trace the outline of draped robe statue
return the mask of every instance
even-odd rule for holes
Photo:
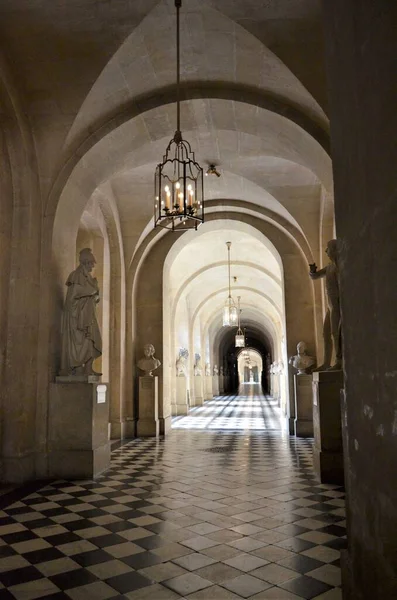
[[[327,301],[328,307],[323,326],[324,350],[324,360],[323,364],[315,369],[315,371],[330,370],[338,370],[342,369],[342,345],[341,322],[338,258],[337,247],[337,240],[333,239],[328,242],[326,252],[331,262],[318,272],[315,263],[309,265],[310,269],[309,276],[314,280],[325,277]],[[332,350],[334,350],[335,358],[335,364],[331,367]]]
[[[63,312],[62,327],[62,341],[61,374],[66,375],[76,375],[80,374],[93,375],[101,375],[93,370],[92,366],[94,359],[102,355],[102,344],[101,335],[96,316],[96,305],[99,301],[99,291],[97,279],[91,276],[91,272],[96,262],[91,250],[86,248],[80,251],[79,257],[80,263],[76,270],[71,273],[65,283],[68,288]]]

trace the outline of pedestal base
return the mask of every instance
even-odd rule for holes
[[[224,377],[223,375],[219,375],[218,380],[219,378],[219,394],[224,394]]]
[[[313,426],[313,396],[312,385],[313,379],[312,375],[302,374],[301,375],[295,374],[294,377],[295,414],[294,427],[294,432],[297,437],[313,437],[314,433]]]
[[[213,375],[212,378],[212,382],[213,396],[219,396],[220,392],[219,385],[219,376],[217,375]]]
[[[137,424],[137,437],[158,437],[159,435],[158,402],[158,377],[148,376],[141,376],[139,379],[139,416]]]
[[[344,485],[343,453],[339,452],[322,451],[315,447],[313,449],[313,464],[316,475],[321,483]]]
[[[160,435],[165,435],[171,430],[172,426],[172,419],[171,415],[166,416],[168,417],[159,417],[160,431]]]
[[[203,393],[203,389],[202,376],[197,375],[193,377],[194,391],[193,397],[192,406],[202,406],[204,402]]]
[[[49,476],[53,478],[76,479],[90,479],[96,477],[110,467],[110,444],[108,432],[109,414],[109,402],[107,396],[107,385],[94,383],[58,383],[50,384],[49,423]]]
[[[204,401],[212,400],[213,398],[212,377],[213,376],[207,375],[204,380],[204,385],[205,389],[204,396]]]
[[[176,401],[172,408],[173,415],[178,416],[187,415],[189,410],[188,400],[187,387],[186,377],[176,377]]]
[[[341,426],[340,392],[343,387],[343,371],[321,371],[313,373],[313,413],[314,435],[314,467],[317,478],[323,483],[338,484],[343,484],[344,479],[342,435]]]

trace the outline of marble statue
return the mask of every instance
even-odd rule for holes
[[[198,354],[195,354],[194,374],[194,376],[201,376],[202,374],[201,355],[197,353]]]
[[[211,376],[211,368],[210,363],[206,362],[208,363],[205,363],[205,375],[207,376]]]
[[[63,313],[62,324],[61,375],[102,375],[93,370],[93,361],[102,355],[102,344],[101,335],[96,316],[96,305],[100,299],[98,283],[97,279],[91,275],[96,261],[90,248],[85,248],[79,252],[79,266],[69,276],[66,282],[67,292]]]
[[[179,352],[179,354],[178,358],[176,362],[176,376],[179,377],[186,377],[187,375],[187,362],[186,362],[189,355],[189,353],[187,349],[183,348],[181,348]]]
[[[138,368],[143,371],[145,376],[153,376],[152,372],[161,366],[161,362],[156,358],[154,357],[155,349],[152,344],[146,344],[144,347],[144,357],[140,359],[137,363]]]
[[[213,373],[214,377],[216,374],[217,376],[219,372],[218,369],[217,365],[215,364],[213,368]]]
[[[224,374],[224,370],[223,366],[220,366],[220,368],[219,372],[220,376],[223,376]]]
[[[342,351],[341,328],[340,296],[339,291],[339,278],[337,248],[337,240],[333,239],[328,242],[326,252],[331,262],[322,269],[317,271],[316,263],[309,265],[311,279],[315,280],[325,277],[327,301],[328,306],[323,327],[324,349],[324,363],[316,369],[316,371],[331,370],[340,370],[342,367]],[[331,367],[332,350],[334,350],[335,358],[335,364]]]
[[[298,375],[301,375],[309,373],[311,368],[316,362],[314,357],[310,356],[306,353],[306,343],[302,341],[297,344],[297,355],[293,356],[289,359],[289,364],[298,370]]]
[[[279,375],[283,372],[284,366],[282,361],[274,361],[270,366],[270,373],[274,375]]]

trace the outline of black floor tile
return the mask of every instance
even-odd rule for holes
[[[86,510],[80,513],[85,519],[90,519],[95,518],[109,514],[107,512],[99,508],[97,508],[95,509]]]
[[[293,552],[299,553],[314,547],[316,545],[308,541],[297,538],[290,538],[276,543],[276,545],[286,549]]]
[[[63,592],[60,592],[49,595],[45,595],[45,600],[70,600],[70,596],[69,596]],[[113,596],[111,600],[115,600],[115,598]],[[1,596],[0,595],[0,600],[1,600]]]
[[[324,513],[324,514],[314,516],[313,519],[317,521],[322,522],[326,524],[336,524],[342,521],[346,518],[328,513]]]
[[[7,525],[15,524],[17,521],[14,519],[10,517],[4,517],[0,519],[0,527]],[[32,510],[31,512],[33,512]]]
[[[37,537],[35,534],[28,530],[24,531],[22,531],[14,533],[7,534],[2,536],[2,538],[6,544],[12,545],[17,543],[35,539]]]
[[[95,501],[90,501],[90,505],[91,504],[99,508],[111,506],[114,503],[110,500],[112,499],[105,499],[101,500]],[[103,495],[102,493],[101,495]]]
[[[58,508],[55,508],[44,511],[42,511],[46,516],[47,518],[51,518],[65,514],[65,509],[62,507]]]
[[[102,550],[98,549],[99,550],[90,551],[75,555],[73,555],[73,560],[79,564],[84,567],[90,566],[108,561],[114,560],[114,557]]]
[[[154,554],[148,551],[149,552],[145,552],[121,558],[120,560],[129,566],[136,570],[138,570],[164,562],[161,558]]]
[[[305,576],[302,576],[295,579],[292,579],[278,586],[293,593],[307,600],[314,598],[319,595],[324,593],[332,588],[328,585],[313,578]]]
[[[63,526],[71,532],[90,528],[98,526],[90,520],[83,518],[74,521],[72,521],[62,524]]]
[[[40,518],[42,519],[38,519],[31,521],[28,522],[24,525],[26,526],[31,530],[32,530],[45,527],[49,527],[54,526],[54,521],[48,518]]]
[[[346,528],[344,527],[338,526],[337,524],[334,524],[327,526],[318,530],[318,531],[329,534],[335,536],[341,537],[346,535]]]
[[[46,537],[46,541],[52,545],[54,547],[73,542],[82,540],[81,539],[78,535],[77,535],[71,532],[67,532],[69,533],[63,533],[51,536],[47,538]]]
[[[117,576],[116,576],[106,580],[106,583],[122,594],[126,594],[135,590],[143,588],[156,583],[140,574],[135,572],[132,572]]]
[[[40,550],[29,552],[22,555],[27,560],[32,564],[36,564],[53,560],[64,557],[64,554],[60,552],[57,548],[52,547],[46,548]]]
[[[347,548],[347,539],[343,538],[335,538],[337,539],[330,540],[330,541],[323,544],[324,545],[339,551]]]
[[[116,522],[108,524],[106,524],[106,529],[114,533],[120,532],[133,529],[138,527],[134,524],[127,521],[116,521]]]
[[[78,587],[92,583],[98,580],[94,575],[85,569],[83,568],[48,577],[60,590],[68,590],[73,588]]]
[[[124,543],[126,542],[126,539],[116,534],[112,534],[104,535],[92,538],[91,537],[89,541],[93,544],[99,548],[104,548],[106,547]]]
[[[284,559],[278,562],[277,564],[296,571],[303,574],[320,567],[324,565],[324,563],[314,559],[304,556],[305,555],[296,554],[295,556]]]
[[[0,546],[0,559],[4,558],[17,554],[17,553],[14,549],[9,546]]]
[[[143,548],[148,550],[158,548],[166,545],[171,542],[164,537],[154,535],[148,537],[136,540],[136,544]],[[192,532],[192,538],[194,535]]]
[[[0,581],[5,587],[9,587],[18,584],[34,581],[43,577],[42,573],[32,566],[28,566],[30,567],[26,567],[0,573]]]
[[[6,589],[0,589],[0,600],[15,600],[15,596],[10,592]]]
[[[125,520],[127,520],[141,517],[143,516],[142,512],[140,512],[136,510],[127,510],[129,511],[124,511],[117,516],[121,516],[119,517]],[[128,506],[128,504],[127,504],[123,506]]]
[[[337,508],[335,505],[329,504],[325,502],[321,502],[316,504],[310,505],[310,509],[312,509],[326,513],[327,512],[333,511]]]

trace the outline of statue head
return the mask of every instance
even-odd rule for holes
[[[305,354],[306,352],[306,346],[305,342],[302,341],[297,344],[297,351],[299,355]]]
[[[143,349],[145,357],[149,358],[153,356],[155,352],[155,349],[153,345],[151,344],[146,344]]]
[[[81,265],[82,265],[87,272],[91,272],[93,270],[94,266],[96,263],[95,257],[94,257],[91,249],[89,248],[85,248],[80,251],[79,256],[79,261]]]
[[[325,251],[328,256],[333,263],[337,262],[337,239],[333,239],[328,242],[327,247]]]

